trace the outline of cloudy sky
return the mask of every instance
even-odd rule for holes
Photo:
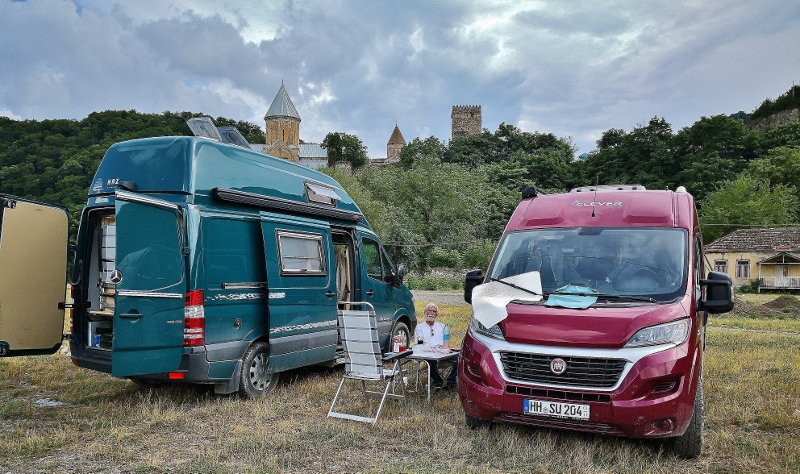
[[[612,128],[630,129],[656,116],[665,118],[676,131],[705,116],[753,111],[765,98],[775,98],[800,81],[800,2],[796,0],[509,0],[487,1],[451,0],[308,0],[174,0],[142,1],[84,0],[0,0],[0,115],[18,119],[82,119],[93,111],[134,109],[146,113],[192,111],[265,125],[262,118],[283,81],[302,119],[300,136],[305,142],[319,142],[331,130],[357,135],[367,147],[370,157],[386,157],[386,144],[396,122],[407,141],[432,136],[448,141],[452,105],[482,105],[483,127],[493,132],[502,121],[530,132],[538,131],[571,138],[581,153],[591,151],[602,132]]]

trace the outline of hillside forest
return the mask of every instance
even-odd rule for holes
[[[800,109],[800,85],[774,100],[768,99],[752,113],[704,117],[676,132],[665,118],[654,117],[630,130],[610,129],[603,133],[594,150],[578,160],[571,140],[548,133],[524,131],[502,122],[496,130],[444,142],[435,137],[415,138],[402,149],[399,163],[391,166],[330,167],[321,170],[337,179],[357,202],[395,260],[418,272],[433,267],[484,268],[511,212],[519,202],[521,189],[534,185],[548,193],[597,184],[639,184],[651,189],[675,189],[682,185],[696,197],[706,243],[744,226],[786,226],[798,224],[798,189],[800,185],[800,120],[765,128],[751,127],[753,121],[782,111]],[[0,116],[0,193],[65,205],[70,214],[71,236],[75,234],[80,213],[97,166],[112,143],[135,138],[172,135],[192,135],[185,120],[204,114],[190,112],[145,114],[133,110],[96,112],[81,120],[16,120]],[[250,143],[264,143],[264,132],[255,124],[218,117],[213,119],[217,125],[235,125]],[[355,137],[332,131],[325,141],[342,138],[361,142]]]

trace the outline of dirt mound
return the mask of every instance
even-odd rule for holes
[[[775,310],[780,310],[785,308],[789,308],[796,309],[800,308],[800,300],[797,298],[792,296],[782,295],[775,299],[763,304],[764,307]]]
[[[749,317],[753,315],[766,316],[773,312],[771,310],[762,306],[757,306],[746,302],[738,298],[736,298],[734,302],[734,307],[731,314],[737,316]]]

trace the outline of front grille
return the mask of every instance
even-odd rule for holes
[[[599,423],[587,421],[562,419],[504,412],[499,415],[494,419],[497,421],[515,423],[535,426],[599,433],[610,435],[624,435],[623,431],[616,425],[605,423]]]
[[[507,393],[530,397],[547,398],[561,400],[582,402],[611,403],[611,396],[607,394],[583,393],[549,389],[539,389],[527,387],[523,387],[512,385],[507,385],[506,390]]]
[[[557,375],[552,372],[550,368],[551,361],[559,357],[551,355],[509,352],[501,352],[500,357],[505,372],[511,379],[533,383],[602,388],[610,388],[617,384],[627,361],[620,359],[613,359],[574,357],[561,357],[566,363],[567,368],[563,374]]]

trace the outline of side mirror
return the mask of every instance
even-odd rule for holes
[[[483,282],[484,278],[480,269],[475,269],[467,272],[465,279],[464,288],[464,301],[471,304],[472,300],[472,293],[474,288],[479,285]]]
[[[407,274],[407,271],[403,264],[400,264],[397,269],[397,272],[395,276],[395,285],[400,287],[403,283],[404,279]]]
[[[733,300],[732,282],[730,277],[724,273],[712,271],[708,273],[707,279],[700,281],[701,288],[704,289],[705,297],[700,302],[698,306],[698,310],[704,310],[709,313],[716,314],[728,312],[732,310],[734,305]]]

